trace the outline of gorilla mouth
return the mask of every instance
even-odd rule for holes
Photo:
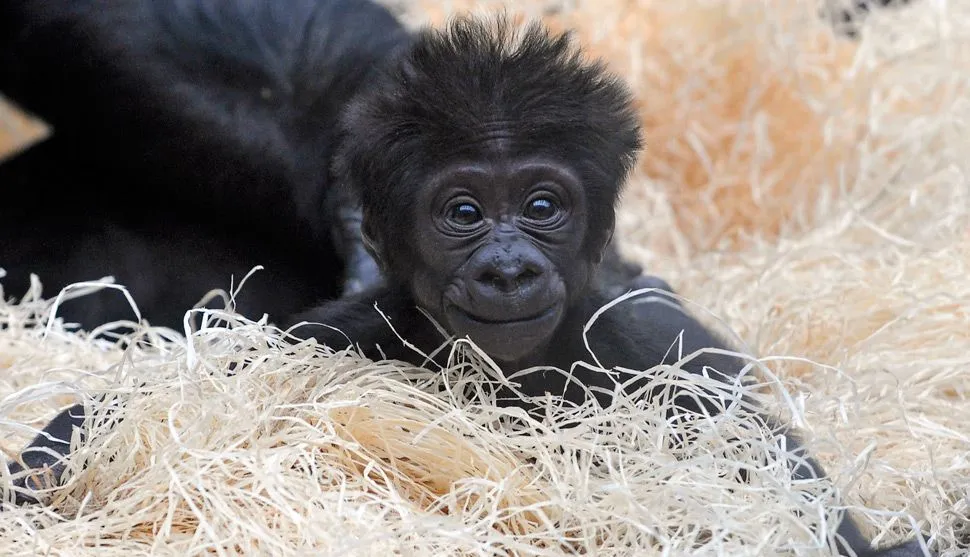
[[[556,312],[558,308],[558,304],[554,304],[536,313],[529,315],[517,317],[500,319],[487,318],[475,315],[457,305],[451,306],[456,310],[466,319],[473,322],[484,325],[497,325],[497,326],[536,321],[546,317]]]
[[[442,305],[445,329],[456,337],[467,337],[492,358],[497,361],[518,365],[541,352],[558,327],[566,312],[564,289],[559,281],[552,280],[542,285],[532,285],[524,292],[516,292],[510,295],[487,289],[483,292],[467,290],[465,283],[458,281],[443,291]]]
[[[505,362],[517,362],[534,354],[554,333],[564,312],[561,304],[555,303],[536,312],[509,318],[497,319],[493,316],[481,317],[455,304],[451,305],[447,315],[449,333],[459,336],[467,336],[494,359]]]

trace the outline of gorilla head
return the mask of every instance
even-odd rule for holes
[[[584,60],[567,35],[552,35],[536,24],[517,34],[507,20],[481,21],[459,18],[443,30],[423,30],[369,91],[363,94],[346,110],[335,171],[338,180],[355,189],[363,205],[365,235],[374,257],[381,261],[390,281],[406,285],[416,302],[452,334],[469,337],[498,361],[515,362],[545,346],[568,310],[586,291],[613,231],[615,202],[640,146],[638,123],[629,91],[600,64]]]

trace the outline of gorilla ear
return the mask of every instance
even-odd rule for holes
[[[595,246],[596,250],[593,257],[593,263],[596,265],[600,265],[606,257],[607,253],[615,232],[615,222],[612,218],[610,224],[606,230],[605,239],[600,246]]]
[[[385,260],[383,256],[384,249],[381,239],[373,229],[373,219],[368,217],[367,213],[364,213],[361,228],[361,236],[362,242],[366,250],[376,263],[382,274],[386,274],[387,270]]]

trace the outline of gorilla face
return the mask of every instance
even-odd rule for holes
[[[516,362],[543,348],[558,327],[569,305],[569,293],[585,291],[593,263],[582,251],[587,224],[586,199],[580,180],[566,165],[553,160],[498,157],[488,161],[450,165],[433,177],[413,207],[413,252],[417,256],[409,282],[416,301],[454,336],[468,336],[497,361]]]
[[[405,288],[414,300],[454,336],[468,336],[497,361],[520,364],[542,351],[577,300],[589,289],[591,271],[601,259],[614,227],[614,207],[640,146],[639,123],[630,91],[598,62],[587,60],[566,35],[552,36],[538,24],[519,31],[502,18],[490,23],[459,18],[445,30],[424,30],[343,112],[333,170],[337,179],[359,195],[364,216],[364,231],[371,253],[381,262],[389,283]]]

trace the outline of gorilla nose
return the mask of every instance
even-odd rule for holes
[[[479,285],[494,289],[504,293],[511,293],[528,287],[537,281],[542,276],[542,269],[537,265],[523,264],[508,262],[504,264],[489,266],[481,271],[475,280]]]

